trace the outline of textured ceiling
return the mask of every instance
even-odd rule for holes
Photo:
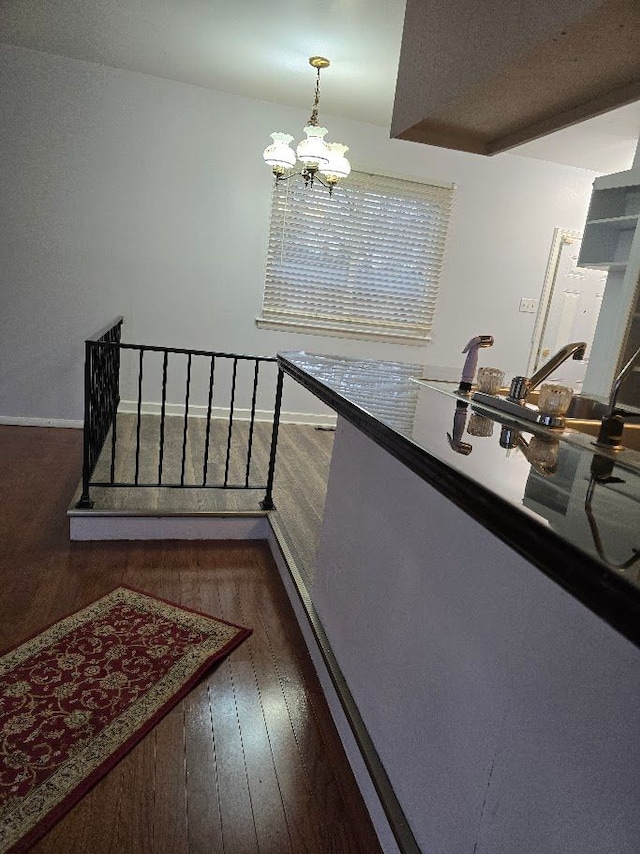
[[[404,0],[181,0],[8,0],[2,0],[0,7],[0,38],[1,42],[293,106],[309,107],[313,98],[314,73],[306,61],[315,53],[331,58],[331,68],[322,74],[322,106],[325,113],[390,127],[404,15]],[[640,131],[640,104],[634,104],[520,147],[512,152],[607,173],[629,168]],[[425,4],[433,12],[447,13],[445,2]]]

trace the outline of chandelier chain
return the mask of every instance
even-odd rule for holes
[[[319,66],[317,69],[317,75],[315,91],[315,97],[312,112],[307,125],[314,126],[318,126],[318,109],[320,93],[320,72],[321,68]]]

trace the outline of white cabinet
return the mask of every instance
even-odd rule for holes
[[[640,272],[640,168],[595,179],[578,262],[579,266],[608,270],[607,283],[583,389],[584,393],[608,397],[615,377],[620,369],[640,345],[640,289],[638,285]],[[624,382],[617,401],[622,405],[640,407],[640,364]]]

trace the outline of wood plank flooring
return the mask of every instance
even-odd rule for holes
[[[315,560],[324,508],[334,433],[306,425],[282,424],[280,428],[273,498],[289,546],[308,586],[313,584]],[[163,512],[244,511],[258,510],[265,490],[172,489],[92,487],[91,494],[95,510],[150,510]],[[156,482],[159,466],[160,417],[145,414],[141,417],[139,450],[137,454],[137,419],[134,414],[118,413],[114,473],[116,482],[134,482],[137,462],[139,483]],[[162,467],[163,481],[190,484],[202,484],[206,442],[206,419],[189,417],[183,469],[183,442],[184,418],[166,417]],[[227,421],[212,420],[206,475],[206,483],[223,483],[226,469]],[[249,483],[266,484],[271,440],[271,424],[258,422],[254,427]],[[230,483],[242,483],[245,479],[249,434],[247,422],[235,421],[229,457],[228,478]],[[94,473],[93,481],[106,481],[110,479],[112,456],[110,432]]]
[[[0,648],[8,647],[123,583],[253,628],[255,633],[214,670],[180,703],[33,848],[39,854],[249,854],[253,852],[377,852],[380,848],[350,770],[295,618],[266,543],[252,542],[69,542],[65,512],[80,476],[81,431],[4,427],[0,427],[0,573]]]

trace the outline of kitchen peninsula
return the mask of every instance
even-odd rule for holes
[[[566,435],[558,441],[547,431],[520,427],[485,409],[459,401],[443,386],[415,382],[416,370],[400,364],[286,353],[278,355],[281,368],[339,414],[322,531],[310,596],[337,661],[421,851],[459,854],[624,854],[637,852],[640,838],[640,728],[636,712],[640,702],[640,456],[631,452],[602,457],[583,434]]]

